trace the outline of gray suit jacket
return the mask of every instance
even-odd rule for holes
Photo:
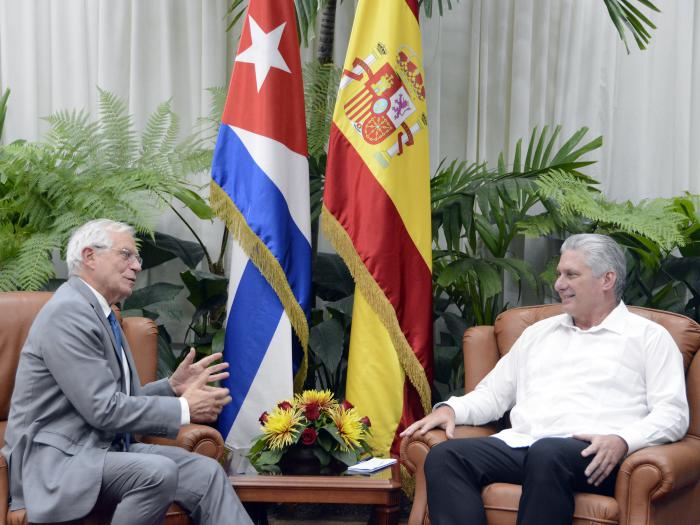
[[[121,337],[131,371],[131,397],[124,394],[123,373],[117,357],[113,332],[93,293],[79,278],[72,278],[62,285],[37,315],[21,352],[2,453],[9,462],[11,508],[26,508],[29,522],[56,522],[76,519],[89,513],[95,504],[100,490],[105,455],[117,432],[131,432],[175,438],[180,426],[181,407],[166,379],[142,387],[125,337]]]

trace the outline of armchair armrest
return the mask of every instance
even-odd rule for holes
[[[6,518],[8,513],[9,493],[9,489],[8,466],[4,456],[0,453],[0,525],[6,525]]]
[[[620,523],[645,523],[649,514],[650,503],[672,496],[687,487],[696,483],[700,478],[700,438],[688,435],[680,441],[670,444],[654,446],[642,449],[628,456],[621,465],[616,483],[615,496],[620,506]]]
[[[223,455],[224,445],[224,441],[220,433],[215,429],[206,425],[196,424],[190,424],[181,427],[176,439],[172,439],[150,436],[139,436],[139,441],[144,443],[165,445],[178,446],[192,452],[198,453],[220,461]]]
[[[402,440],[400,447],[400,456],[402,463],[410,473],[415,476],[415,486],[413,504],[407,525],[419,525],[423,523],[427,510],[427,495],[424,468],[424,463],[428,453],[433,446],[447,440],[445,431],[441,429],[433,429],[422,435],[414,435]],[[455,438],[478,437],[484,437],[494,434],[498,429],[494,426],[490,425],[478,427],[461,425],[455,427]]]

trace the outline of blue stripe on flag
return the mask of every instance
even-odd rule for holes
[[[222,386],[229,388],[233,401],[223,408],[218,420],[218,427],[222,435],[226,438],[256,377],[258,370],[279,322],[283,309],[275,292],[252,262],[248,261],[232,302],[226,327],[224,360],[231,364],[231,376],[222,382]]]
[[[212,165],[212,177],[232,200],[252,230],[270,250],[279,262],[286,275],[291,288],[297,300],[308,317],[310,310],[310,298],[311,276],[309,272],[311,256],[310,244],[294,221],[284,197],[277,187],[259,167],[234,131],[227,125],[221,124]]]

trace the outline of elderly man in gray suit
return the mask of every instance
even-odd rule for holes
[[[194,363],[193,350],[171,377],[141,387],[127,342],[111,310],[112,305],[130,296],[141,265],[131,226],[104,219],[89,222],[75,231],[68,244],[66,259],[71,276],[39,312],[31,328],[20,358],[2,453],[9,461],[11,508],[26,508],[29,522],[38,523],[69,521],[87,515],[98,501],[116,505],[112,524],[148,524],[161,522],[171,501],[182,505],[197,523],[217,524],[232,523],[249,525],[250,521],[219,463],[211,459],[176,447],[130,443],[131,432],[175,438],[182,424],[214,421],[223,406],[232,400],[227,389],[211,387],[206,384],[228,376],[225,363],[213,364],[221,355],[217,354]]]

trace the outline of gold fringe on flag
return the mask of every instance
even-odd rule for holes
[[[321,227],[324,234],[331,242],[347,265],[352,276],[364,297],[387,329],[398,357],[399,362],[407,376],[419,395],[424,412],[428,414],[431,410],[431,400],[430,387],[424,370],[413,351],[400,326],[394,308],[385,295],[358,255],[350,238],[346,231],[324,204],[321,215]]]
[[[308,346],[309,330],[308,321],[304,312],[295,297],[290,287],[285,274],[279,262],[267,247],[251,229],[240,211],[226,193],[216,182],[212,181],[210,185],[210,202],[213,210],[219,218],[223,220],[230,232],[276,293],[280,300],[294,330],[303,348],[303,357],[301,365],[294,379],[294,392],[302,391],[308,368]]]

